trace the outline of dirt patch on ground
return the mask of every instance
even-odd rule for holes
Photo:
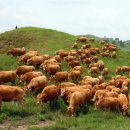
[[[1,124],[0,125],[0,130],[8,130],[8,129],[10,125],[10,121],[7,121]]]
[[[9,121],[3,122],[5,123],[0,124],[0,130],[27,130],[29,128],[38,128],[48,126],[54,124],[54,121],[53,121],[45,120],[47,121],[42,121],[35,125],[22,125],[17,127],[15,126],[16,127],[12,126],[11,125]]]

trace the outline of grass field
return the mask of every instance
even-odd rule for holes
[[[109,112],[101,110],[95,111],[93,109],[93,104],[89,105],[90,106],[86,105],[83,112],[80,112],[80,115],[77,117],[73,117],[71,118],[67,117],[67,106],[64,102],[60,97],[56,100],[54,102],[51,109],[48,103],[42,105],[37,105],[35,96],[30,91],[25,97],[25,102],[23,107],[19,105],[17,106],[13,102],[7,103],[4,102],[2,105],[2,111],[0,114],[0,130],[6,130],[4,129],[10,130],[10,129],[14,130],[18,130],[19,126],[23,126],[26,128],[20,130],[26,130],[24,129],[31,130],[130,130],[130,117],[124,117],[119,113]],[[56,31],[54,30],[38,28],[29,27],[25,27],[7,32],[0,35],[0,52],[1,50],[0,59],[0,70],[15,70],[18,66],[17,62],[18,58],[6,55],[6,51],[11,47],[21,47],[25,46],[26,50],[38,50],[40,54],[48,54],[53,56],[55,52],[60,49],[71,50],[71,46],[75,41],[76,37],[65,33]],[[114,59],[110,58],[102,58],[99,53],[98,57],[104,61],[106,67],[108,67],[110,72],[108,76],[104,79],[107,81],[111,79],[115,72],[115,67],[123,65],[129,65],[128,61],[129,59],[129,53],[119,50],[118,49],[117,58]],[[65,61],[62,61],[62,70],[66,70],[69,71],[70,69]],[[35,125],[43,122],[47,121],[51,121],[48,126],[40,125]],[[101,48],[101,45],[97,43],[90,43],[93,47],[97,47]],[[84,68],[84,75],[87,75],[87,68],[85,65],[81,64]],[[19,80],[17,76],[17,80],[16,84],[23,88],[24,85],[19,83]],[[79,43],[79,47],[82,45]],[[47,83],[51,84],[52,82]],[[41,71],[43,70],[37,69]]]

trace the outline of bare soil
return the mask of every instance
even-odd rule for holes
[[[48,126],[54,123],[53,121],[45,120],[47,121],[42,121],[35,125],[21,125],[16,127],[15,125],[15,127],[11,125],[10,121],[5,121],[4,123],[0,124],[0,130],[27,130],[29,128],[38,128]]]

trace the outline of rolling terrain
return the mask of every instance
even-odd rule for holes
[[[29,92],[25,97],[26,102],[25,102],[23,107],[21,106],[16,106],[13,102],[7,103],[3,103],[2,107],[2,111],[0,115],[0,130],[4,130],[7,122],[9,123],[7,130],[11,129],[14,130],[19,126],[26,126],[25,129],[30,130],[88,130],[129,130],[130,126],[130,117],[126,117],[122,116],[121,112],[119,113],[105,111],[101,110],[95,111],[93,109],[93,104],[86,106],[84,111],[79,113],[81,114],[77,117],[70,117],[72,118],[67,117],[67,106],[64,102],[60,97],[54,102],[52,108],[50,108],[48,102],[42,106],[36,103],[36,99],[32,92]],[[24,47],[28,50],[37,50],[41,54],[48,54],[53,56],[57,50],[62,49],[67,51],[71,50],[71,45],[76,41],[76,36],[75,36],[54,30],[30,27],[21,28],[0,34],[0,53],[1,51],[0,58],[1,63],[0,66],[0,70],[15,70],[18,66],[17,62],[18,58],[6,54],[8,49],[14,47]],[[117,50],[117,58],[102,58],[100,54],[98,54],[98,58],[104,60],[105,66],[109,68],[109,73],[105,79],[106,82],[111,79],[111,77],[115,75],[115,70],[117,66],[127,65],[130,66],[130,63],[127,61],[130,60],[130,55],[126,52],[121,50]],[[70,68],[65,61],[62,60],[62,70],[70,71]],[[50,125],[46,126],[42,125],[32,126],[41,122],[49,121],[47,120],[51,121]],[[92,43],[88,42],[93,47],[97,47],[102,48],[102,45],[96,42]],[[88,68],[81,63],[84,68],[83,74],[88,76]],[[25,85],[19,82],[19,78],[17,78],[16,84],[21,87]],[[83,43],[78,43],[78,47],[79,49]],[[55,84],[49,81],[48,84]],[[1,127],[3,123],[5,127]],[[36,69],[42,71],[42,70],[38,68]],[[130,115],[130,111],[129,114]]]

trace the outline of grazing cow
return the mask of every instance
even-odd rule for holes
[[[97,63],[93,63],[89,65],[89,68],[94,67],[98,67],[99,69],[99,64]]]
[[[45,60],[41,65],[41,69],[42,67],[45,71],[46,66],[50,64],[54,65],[58,65],[61,66],[61,63],[57,62],[58,61],[54,58],[50,58],[52,59]]]
[[[60,55],[58,55],[54,56],[54,57],[57,62],[61,62],[61,58]]]
[[[117,67],[115,73],[116,75],[121,73],[121,67],[119,67],[121,66]]]
[[[92,58],[91,56],[91,61],[97,62],[98,61],[98,57],[97,56],[93,56]]]
[[[36,67],[36,66],[41,65],[44,60],[44,57],[42,56],[34,56],[32,57],[28,59],[27,58],[27,63],[28,65],[32,65]]]
[[[99,69],[97,68],[99,67],[92,67],[88,70],[88,74],[94,75],[92,74],[97,74]]]
[[[68,56],[69,53],[64,51],[62,52],[59,53],[59,54],[61,58]]]
[[[25,88],[25,92],[30,91],[28,90],[33,90],[34,92],[35,95],[37,91],[38,90],[41,88],[44,88],[46,85],[47,81],[47,77],[45,76],[39,76],[34,78],[30,81],[30,82]]]
[[[100,71],[102,71],[104,69],[104,65],[105,66],[103,61],[101,60],[100,59],[97,63]]]
[[[26,63],[28,59],[34,56],[37,56],[38,55],[38,51],[29,51],[27,52],[23,55],[22,56],[18,61],[18,64],[22,64],[20,63],[25,62]]]
[[[19,56],[20,56],[26,53],[25,49],[19,48],[11,48],[7,53],[8,55]]]
[[[116,58],[117,56],[117,55],[116,51],[113,51],[111,55],[112,58]]]
[[[12,82],[10,83],[15,84],[16,76],[16,71],[0,71],[0,84],[7,83],[8,82]]]
[[[77,56],[69,56],[71,55],[64,57],[64,60],[68,62],[74,60],[78,59],[75,57]]]
[[[96,77],[99,79],[99,84],[103,83],[104,82],[104,78],[105,77],[101,76]]]
[[[73,70],[69,73],[69,77],[73,80],[75,81],[79,79],[80,77],[81,79],[81,73],[82,75],[81,71],[77,70]]]
[[[95,38],[90,38],[89,41],[91,42],[95,42]]]
[[[35,67],[33,66],[21,65],[23,66],[19,66],[16,70],[16,73],[19,77],[24,74],[28,72],[36,70],[35,69]]]
[[[128,66],[121,66],[121,70],[123,73],[126,72],[130,72],[130,67]]]
[[[55,52],[56,55],[60,55],[59,54],[65,51],[62,49],[63,50],[59,50]]]
[[[53,80],[56,82],[68,81],[69,75],[70,74],[66,71],[62,71],[64,72],[56,72],[56,74],[52,77],[52,81]]]
[[[101,98],[97,103],[97,108],[99,108],[108,109],[109,111],[112,110],[116,110],[118,113],[119,107],[119,101],[117,97],[103,97],[105,98]]]
[[[76,66],[72,68],[71,71],[73,70],[77,70],[82,72],[81,73],[83,72],[83,67],[81,66]]]
[[[92,61],[91,58],[86,58],[83,60],[83,64],[84,62],[88,67],[90,65]]]
[[[69,100],[68,112],[68,116],[70,117],[74,115],[74,113],[77,113],[78,111],[79,106],[81,108],[83,108],[84,104],[85,106],[86,98],[86,94],[84,92],[80,92],[76,91],[77,92],[72,93]]]
[[[122,94],[119,94],[118,98],[119,102],[122,112],[123,115],[126,116],[128,115],[128,100],[126,96],[127,95],[120,93]]]
[[[36,77],[44,75],[41,73],[43,72],[37,71],[30,71],[32,72],[28,72],[20,76],[20,82],[26,82],[26,84],[29,83],[32,79]]]
[[[74,43],[72,46],[73,49],[77,49],[78,48],[77,43]]]
[[[61,68],[58,64],[48,64],[45,68],[45,72],[50,74],[54,74],[62,69]]]
[[[92,101],[95,102],[98,100],[99,100],[100,96],[101,98],[103,94],[109,91],[105,89],[100,89],[102,90],[97,90],[95,93],[93,98]],[[94,106],[95,106],[95,105],[94,104]],[[96,110],[96,109],[95,108],[95,110]]]
[[[107,69],[109,68],[104,68],[101,73],[102,76],[104,76],[108,75],[109,70]]]
[[[77,60],[73,60],[69,62],[68,65],[72,67],[71,68],[75,67],[76,66],[80,66],[80,62]]]
[[[46,86],[41,93],[37,95],[37,103],[47,103],[45,102],[49,101],[51,106],[52,101],[58,97],[59,95],[59,91],[58,87],[54,85],[49,85],[51,86]]]
[[[0,85],[0,110],[1,112],[2,101],[5,102],[17,101],[21,104],[22,104],[24,100],[23,97],[25,94],[24,95],[24,90],[21,88],[17,86],[2,85]]]
[[[83,60],[87,57],[86,54],[82,53],[81,52],[80,57],[81,62],[83,62]]]
[[[77,55],[77,51],[75,50],[71,50],[67,53],[71,56],[76,56]]]
[[[87,38],[82,36],[81,38],[81,36],[76,38],[78,39],[75,41],[80,42],[86,42],[87,40]]]
[[[110,54],[107,52],[102,52],[101,56],[102,54],[102,57],[110,57]]]

